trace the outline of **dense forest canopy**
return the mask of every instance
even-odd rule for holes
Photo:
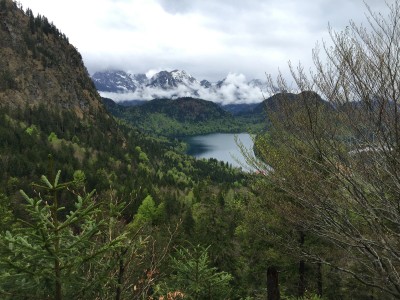
[[[250,132],[255,133],[266,129],[266,117],[264,111],[264,106],[267,106],[267,100],[260,104],[250,111],[235,115],[223,109],[217,104],[213,102],[194,98],[186,97],[175,99],[155,99],[136,106],[125,107],[107,98],[102,98],[104,104],[107,110],[116,117],[125,121],[147,134],[170,137],[175,137],[205,134],[217,132],[232,133]]]

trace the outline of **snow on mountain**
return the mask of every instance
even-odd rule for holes
[[[199,85],[199,82],[192,76],[186,72],[182,70],[175,70],[170,72],[166,71],[162,71],[153,75],[148,86],[154,88],[158,87],[163,89],[167,89],[176,88],[180,85],[183,85],[189,88]]]
[[[200,84],[199,83],[194,77],[183,70],[175,70],[170,72],[171,75],[175,80],[178,84],[183,84],[187,86],[196,85]]]
[[[154,88],[156,88],[169,89],[178,87],[178,84],[174,77],[172,76],[171,72],[166,71],[162,71],[158,73],[157,73],[150,79],[150,83],[147,86]]]
[[[242,103],[254,103],[263,101],[267,84],[257,79],[247,81],[244,75],[232,73],[228,74],[226,78],[216,83],[212,83],[206,80],[199,81],[184,70],[174,70],[172,71],[160,71],[149,78],[144,74],[135,74],[131,72],[117,71],[96,72],[92,78],[100,94],[104,97],[110,98],[116,101],[133,100],[149,100],[157,98],[195,97],[223,104]]]
[[[146,74],[130,74],[129,72],[129,75],[132,79],[134,83],[135,83],[137,87],[142,86],[144,86],[148,84],[149,83],[149,79],[147,78]]]
[[[137,87],[132,79],[129,74],[123,71],[108,71],[104,72],[97,72],[93,74],[92,79],[98,91],[113,92],[119,93],[122,92],[134,92]]]

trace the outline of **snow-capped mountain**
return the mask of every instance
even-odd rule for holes
[[[194,79],[194,77],[183,70],[175,70],[170,72],[171,75],[178,84],[183,84],[188,86],[193,85],[198,85],[199,83],[195,77]]]
[[[199,82],[192,76],[186,72],[182,70],[175,70],[170,72],[166,71],[162,71],[156,74],[150,79],[150,83],[147,86],[154,88],[158,88],[167,89],[176,88],[181,85],[191,88],[199,84]]]
[[[147,86],[145,85],[149,84],[149,80],[146,75],[147,74],[131,74],[128,73],[128,74],[137,87],[138,86]]]
[[[212,83],[205,79],[199,81],[184,70],[160,71],[149,78],[144,74],[136,74],[118,70],[118,71],[95,72],[92,77],[93,81],[101,95],[116,101],[133,100],[149,100],[157,98],[195,97],[223,104],[232,103],[252,103],[264,101],[263,93],[266,89],[266,84],[260,80],[256,79],[249,81],[241,74],[228,74],[228,76],[216,83]]]
[[[178,87],[178,84],[170,72],[166,71],[161,71],[153,76],[150,80],[150,82],[147,86],[154,88],[158,88],[167,89],[174,88]]]
[[[130,75],[123,71],[107,71],[105,72],[97,72],[92,75],[92,79],[98,91],[111,92],[121,93],[122,92],[134,92],[137,88],[137,86]]]

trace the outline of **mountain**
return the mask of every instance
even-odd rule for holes
[[[261,103],[247,104],[238,104],[220,105],[213,102],[195,98],[187,97],[175,99],[156,99],[144,102],[136,106],[128,106],[117,103],[110,99],[103,98],[103,101],[110,113],[145,132],[151,134],[166,136],[182,136],[204,134],[218,132],[257,132],[261,130],[265,130],[269,124],[268,120],[270,114],[284,117],[289,108],[292,113],[303,108],[305,104],[311,104],[313,108],[321,104],[329,109],[330,105],[317,94],[313,92],[303,92],[298,94],[288,93],[278,93],[266,99]]]
[[[103,98],[103,102],[109,111],[115,116],[138,128],[142,131],[151,134],[166,136],[182,136],[222,132],[238,133],[248,131],[251,126],[253,132],[263,126],[259,119],[255,119],[249,115],[244,118],[234,116],[219,105],[213,102],[189,97],[174,99],[156,99],[148,101],[138,106],[127,107],[114,102],[111,99]]]
[[[162,71],[156,74],[150,79],[150,83],[146,85],[148,87],[165,89],[163,90],[176,88],[181,85],[185,86],[190,88],[190,87],[199,85],[199,82],[192,76],[184,71],[175,70],[170,72],[166,71]]]
[[[129,74],[131,79],[132,79],[133,83],[137,86],[144,86],[148,84],[149,83],[149,79],[147,78],[146,74],[142,74],[138,73],[140,74]]]
[[[113,71],[96,72],[92,76],[93,81],[100,94],[104,97],[110,98],[116,101],[143,100],[151,100],[157,98],[170,98],[174,99],[178,98],[187,97],[199,98],[222,104],[231,104],[260,103],[264,98],[264,94],[267,89],[266,82],[256,79],[247,82],[242,74],[230,74],[225,78],[215,83],[212,83],[204,78],[201,82],[184,70],[162,71],[155,74],[150,78],[147,78],[145,74],[135,74],[118,70]]]
[[[249,104],[243,103],[245,104],[229,104],[220,106],[225,110],[233,114],[234,115],[239,115],[247,113],[252,113],[255,108],[260,106],[260,103],[253,103]]]
[[[329,109],[333,108],[317,94],[313,92],[302,92],[298,94],[290,93],[278,93],[264,100],[263,102],[254,104],[233,104],[222,106],[210,101],[188,97],[175,99],[156,99],[149,101],[143,102],[139,105],[134,106],[122,105],[104,97],[103,102],[109,111],[115,116],[124,120],[145,132],[159,135],[176,136],[211,133],[216,132],[242,132],[247,131],[256,132],[265,128],[268,123],[268,115],[272,113],[284,117],[285,113],[289,108],[292,111],[303,109],[305,104],[311,105],[314,107],[321,105]]]
[[[204,80],[201,81],[200,84],[202,87],[207,88],[211,88],[212,86],[212,85],[209,81],[204,79]]]
[[[67,110],[72,111],[81,118],[105,113],[104,109],[97,91],[84,65],[80,54],[73,45],[69,43],[68,38],[43,16],[34,17],[32,11],[28,9],[26,13],[14,2],[7,0],[2,0],[2,5],[0,9],[0,106],[21,107],[31,107],[42,105],[54,110]]]
[[[150,83],[146,86],[154,87],[158,87],[162,89],[166,89],[174,87],[177,87],[177,85],[174,79],[170,73],[166,71],[161,71],[153,76],[150,80]]]
[[[181,84],[188,86],[198,85],[199,83],[195,78],[186,72],[182,70],[173,70],[175,71],[171,71],[170,73],[178,85]]]
[[[319,94],[309,91],[304,91],[298,94],[290,93],[278,93],[266,99],[262,102],[253,106],[248,106],[247,108],[243,108],[234,115],[255,122],[267,124],[271,115],[281,118],[287,118],[287,112],[295,113],[308,107],[313,108],[323,107],[328,110],[333,109],[332,105],[321,98]]]
[[[256,107],[255,110],[259,112],[259,111],[264,110],[268,113],[271,112],[283,113],[286,108],[290,105],[291,109],[302,108],[306,105],[305,104],[312,106],[322,105],[323,106],[332,108],[330,104],[322,99],[319,94],[309,91],[304,91],[297,94],[291,93],[278,93],[270,97],[262,102],[259,107]]]
[[[175,100],[167,99],[156,99],[148,102],[142,105],[131,108],[130,112],[134,112],[144,117],[148,116],[150,114],[159,113],[181,122],[201,122],[213,119],[229,117],[232,116],[213,102],[200,99],[191,98],[187,97],[188,98],[179,98]]]
[[[108,71],[104,72],[96,72],[92,77],[93,82],[98,90],[109,92],[116,92],[116,93],[120,92],[135,91],[137,87],[132,79],[126,72],[120,71]]]

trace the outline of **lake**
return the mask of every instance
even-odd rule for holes
[[[239,162],[245,163],[245,160],[238,147],[235,141],[235,135],[247,149],[253,149],[253,142],[250,135],[247,133],[234,134],[224,133],[216,133],[212,134],[195,136],[186,138],[185,141],[188,145],[187,154],[191,155],[197,158],[214,158],[221,161],[227,162],[235,167],[242,167]]]

